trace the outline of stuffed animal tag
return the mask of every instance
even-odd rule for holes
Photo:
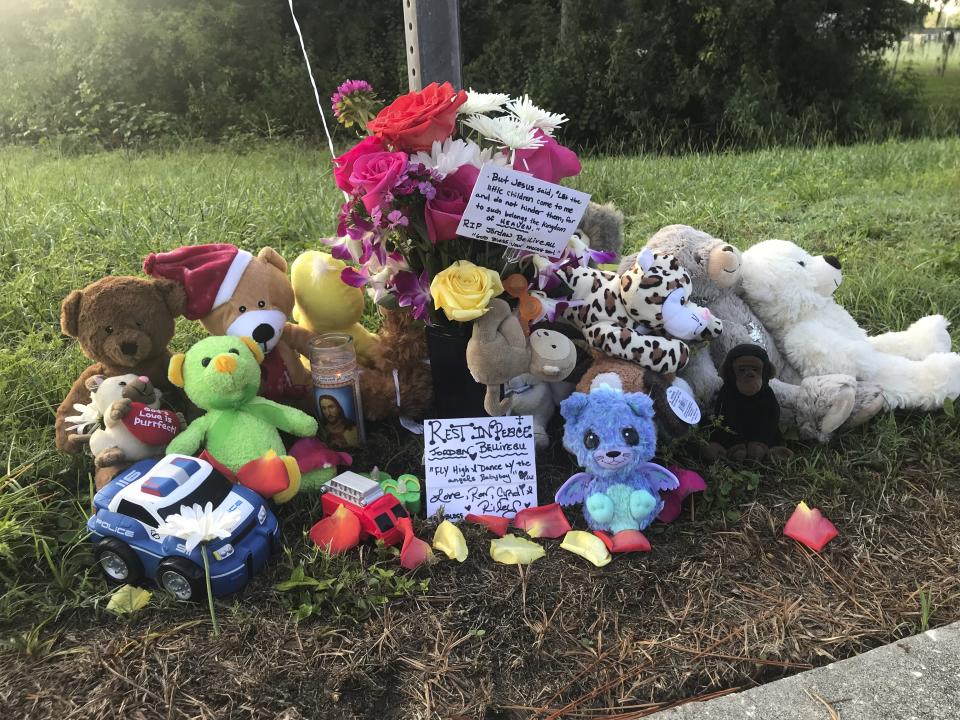
[[[680,419],[690,425],[696,425],[701,420],[701,412],[695,400],[684,390],[676,385],[673,385],[666,390],[666,395],[667,401],[671,409]]]
[[[175,413],[167,410],[152,408],[140,402],[132,402],[128,413],[123,417],[122,421],[125,426],[135,438],[147,445],[154,446],[165,446],[175,437],[180,430],[180,422]]]

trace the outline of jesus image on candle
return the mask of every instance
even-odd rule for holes
[[[317,403],[320,434],[321,438],[331,447],[337,449],[355,448],[360,446],[359,433],[356,422],[349,417],[354,411],[352,399],[352,388],[331,388],[318,391]],[[343,407],[346,403],[348,410]]]

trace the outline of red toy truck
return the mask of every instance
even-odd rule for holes
[[[376,482],[351,471],[347,471],[333,478],[327,483],[321,500],[324,516],[330,516],[342,505],[359,519],[361,527],[361,541],[371,536],[382,541],[388,545],[397,545],[403,542],[404,535],[396,525],[397,519],[409,517],[400,500],[391,494],[385,493]]]

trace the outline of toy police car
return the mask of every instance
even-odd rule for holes
[[[198,546],[188,553],[181,538],[160,535],[157,529],[169,515],[180,513],[181,506],[212,503],[214,510],[238,511],[242,518],[229,538],[209,542],[211,586],[214,595],[219,596],[238,591],[263,567],[280,542],[278,521],[260,496],[250,489],[232,483],[208,463],[197,458],[171,454],[159,460],[151,459],[138,462],[117,476],[94,496],[95,514],[87,523],[97,560],[109,582],[134,584],[151,580],[181,600],[195,600],[205,598],[206,590],[201,550]]]

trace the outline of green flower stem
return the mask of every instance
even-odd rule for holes
[[[211,584],[211,575],[207,547],[207,543],[201,543],[201,551],[204,563],[205,577],[208,603],[213,629],[213,633],[215,637],[220,637],[220,631],[216,616],[214,605],[214,601]]]

